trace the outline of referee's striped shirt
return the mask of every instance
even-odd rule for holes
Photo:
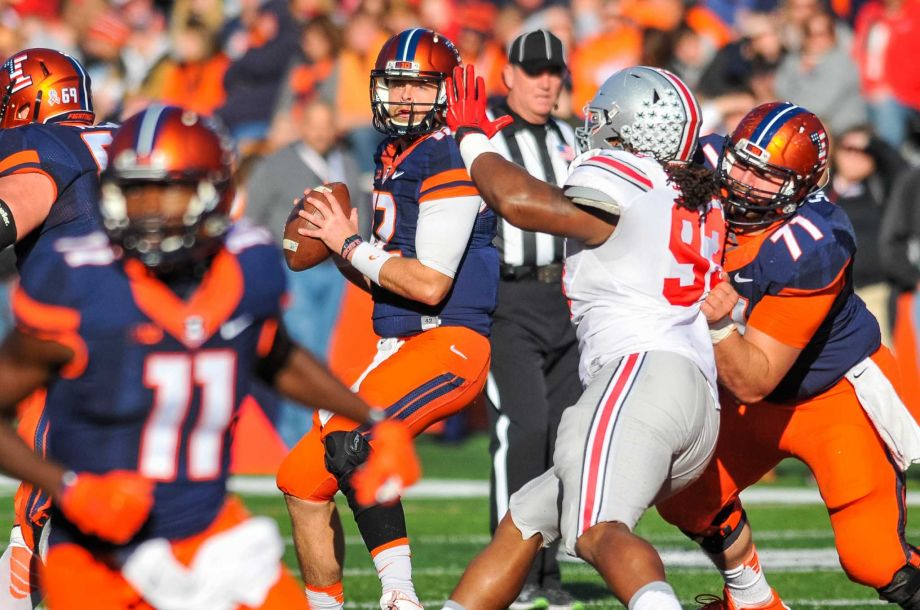
[[[490,118],[507,114],[513,116],[514,122],[494,136],[491,141],[501,155],[507,159],[525,168],[529,174],[541,180],[562,186],[567,176],[569,163],[574,158],[575,144],[573,127],[552,117],[547,125],[534,125],[525,121],[508,108],[506,101],[502,100],[491,105],[489,112]],[[500,253],[502,263],[511,266],[540,266],[562,261],[564,256],[563,239],[543,233],[520,230],[502,219],[499,224],[495,243]]]

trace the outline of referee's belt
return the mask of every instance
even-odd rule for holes
[[[500,274],[502,279],[508,281],[515,281],[529,279],[535,279],[540,282],[547,283],[556,283],[561,281],[563,270],[563,263],[551,263],[543,266],[521,265],[514,265],[502,264],[500,268]]]

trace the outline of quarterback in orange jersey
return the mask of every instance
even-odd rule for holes
[[[372,428],[377,449],[362,468],[375,474],[355,483],[363,494],[375,495],[359,485],[382,479],[390,484],[411,483],[419,470],[406,426],[386,419],[334,379],[318,361],[288,339],[279,316],[285,281],[280,254],[266,231],[228,219],[233,194],[232,157],[227,138],[197,114],[175,107],[153,106],[128,120],[116,133],[108,150],[113,161],[103,175],[99,211],[105,230],[61,237],[29,256],[33,271],[24,275],[12,299],[18,327],[0,345],[0,409],[9,414],[19,399],[46,385],[47,459],[34,454],[7,424],[0,425],[0,470],[29,482],[52,496],[52,527],[42,583],[51,609],[64,610],[307,608],[299,587],[282,566],[283,543],[272,519],[250,517],[226,489],[234,427],[241,402],[254,379],[262,379],[292,399],[339,413]]]
[[[319,227],[303,234],[322,239],[335,254],[345,277],[372,293],[374,330],[380,338],[377,354],[352,388],[368,403],[384,406],[388,417],[405,422],[416,435],[431,424],[468,406],[484,389],[490,362],[489,333],[497,296],[498,254],[492,243],[497,219],[481,200],[465,168],[457,146],[444,126],[445,80],[461,60],[452,42],[435,32],[417,27],[393,36],[383,45],[371,76],[371,98],[375,126],[386,135],[376,154],[373,237],[368,244],[357,235],[356,212],[347,218],[336,203],[314,193],[309,198],[324,218],[308,217]],[[411,575],[410,553],[403,509],[399,503],[362,508],[362,497],[355,493],[352,470],[362,462],[375,441],[374,434],[342,417],[320,411],[313,428],[290,453],[278,472],[278,486],[285,494],[294,527],[295,545],[312,609],[343,608],[341,526],[332,499],[340,488],[346,496],[382,582],[381,609],[419,609]]]
[[[721,572],[725,582],[724,597],[710,600],[706,609],[785,608],[763,574],[738,493],[761,478],[783,458],[794,457],[804,462],[813,474],[829,514],[842,567],[852,581],[875,588],[883,599],[907,609],[920,610],[920,554],[905,538],[905,469],[920,457],[920,427],[899,396],[893,356],[880,343],[879,325],[853,290],[851,271],[856,245],[852,226],[842,210],[828,201],[821,190],[826,170],[828,144],[826,130],[817,116],[794,104],[775,102],[758,106],[744,117],[718,156],[718,171],[728,223],[733,232],[723,265],[730,280],[718,285],[706,299],[722,393],[721,428],[715,456],[698,481],[658,506],[661,515],[696,540]]]
[[[89,78],[78,61],[63,53],[49,49],[26,49],[11,56],[0,69],[0,195],[0,249],[14,243],[18,269],[23,277],[32,273],[31,254],[47,248],[57,238],[89,232],[96,226],[93,208],[98,186],[98,174],[106,165],[105,146],[110,142],[113,125],[93,126],[94,119]],[[29,610],[40,601],[37,573],[38,558],[33,552],[48,514],[49,495],[24,484],[16,493],[16,525],[11,533],[11,542],[0,561],[0,607],[4,610]],[[25,401],[20,411],[19,433],[39,452],[44,452],[47,424],[42,415],[42,397]]]

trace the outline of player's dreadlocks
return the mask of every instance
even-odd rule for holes
[[[717,197],[719,191],[716,176],[711,170],[699,164],[679,162],[670,162],[663,165],[668,178],[668,183],[680,190],[680,195],[675,202],[680,206],[695,211],[701,212],[701,223],[708,212],[711,201]]]

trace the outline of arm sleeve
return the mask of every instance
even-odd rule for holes
[[[430,200],[420,204],[420,208],[415,242],[417,258],[424,265],[453,278],[465,251],[482,203],[480,196],[467,196]]]
[[[436,138],[431,141],[432,147],[427,155],[426,170],[427,178],[422,181],[419,188],[419,213],[415,241],[417,259],[424,265],[453,278],[469,242],[475,222],[482,208],[482,200],[469,175],[454,139],[450,137]]]

